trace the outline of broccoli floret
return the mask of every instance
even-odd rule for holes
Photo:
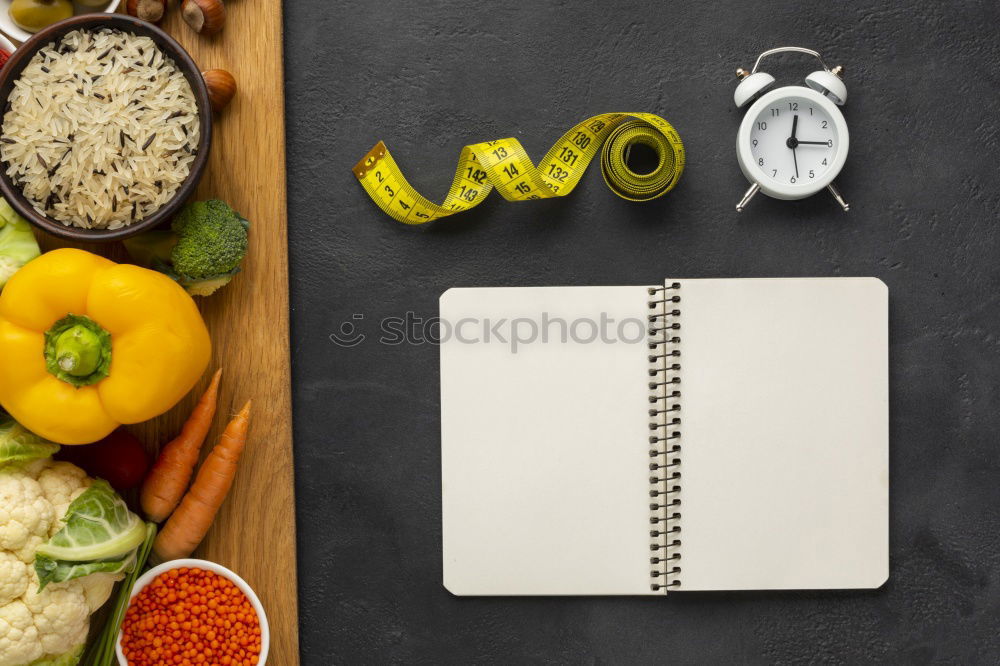
[[[0,290],[4,287],[9,279],[24,265],[41,254],[39,246],[32,230],[28,222],[14,211],[5,199],[0,198]]]
[[[176,280],[193,296],[207,296],[229,283],[234,275],[239,272],[241,263],[247,253],[249,223],[224,202],[216,200],[187,204],[174,220],[170,231],[163,230],[150,232],[126,241],[126,246],[133,259],[145,265],[166,273]]]
[[[173,268],[178,275],[193,279],[206,279],[231,274],[237,270],[247,251],[248,243],[247,222],[224,202],[216,200],[188,204],[173,221],[172,229],[179,239],[171,254]]]

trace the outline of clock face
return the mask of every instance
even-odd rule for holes
[[[791,95],[770,99],[752,120],[749,138],[753,164],[759,173],[759,181],[770,181],[785,187],[811,189],[826,186],[831,168],[838,164],[836,158],[842,142],[835,122],[823,106],[805,96]]]

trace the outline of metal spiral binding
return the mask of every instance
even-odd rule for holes
[[[649,326],[648,337],[649,354],[648,359],[649,416],[650,524],[651,549],[650,566],[651,590],[666,592],[680,587],[681,505],[681,402],[680,321],[681,283],[674,282],[668,286],[648,289]]]

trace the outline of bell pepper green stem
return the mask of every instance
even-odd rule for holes
[[[65,331],[56,339],[55,350],[58,366],[64,371],[76,377],[85,377],[93,373],[100,364],[102,349],[101,342],[98,334],[83,324],[78,324]]]
[[[109,333],[89,317],[71,314],[60,320],[46,333],[45,356],[48,371],[59,379],[77,387],[95,384],[107,377],[110,366],[111,354],[111,337]]]

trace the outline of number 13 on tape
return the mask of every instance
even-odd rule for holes
[[[685,162],[684,147],[675,129],[663,118],[649,113],[609,113],[591,117],[572,128],[549,150],[537,167],[533,164],[519,141],[513,137],[465,146],[461,152],[453,182],[443,202],[436,204],[419,194],[407,181],[385,145],[381,141],[354,166],[354,174],[376,204],[391,217],[406,224],[417,225],[467,210],[481,203],[494,187],[506,200],[519,201],[564,196],[575,188],[587,167],[600,150],[604,180],[615,194],[632,201],[654,200],[674,188],[683,171]],[[657,166],[649,173],[636,173],[626,165],[631,146],[641,144],[653,150],[657,157]]]

